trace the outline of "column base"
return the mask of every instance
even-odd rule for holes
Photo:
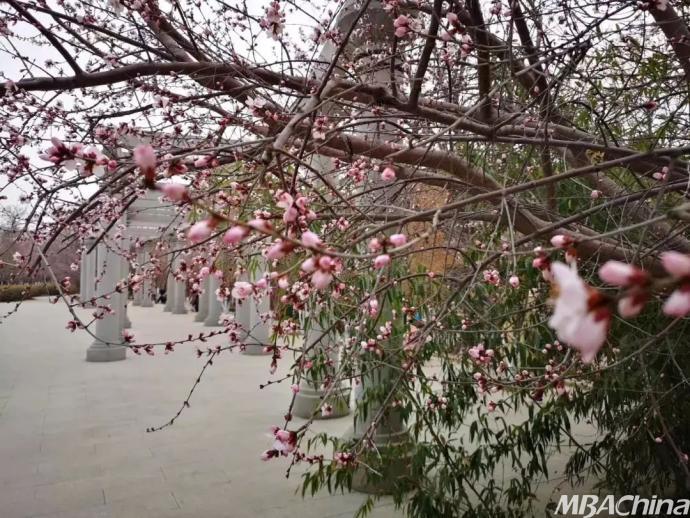
[[[261,344],[255,344],[249,343],[251,344],[245,344],[244,348],[241,352],[244,354],[254,356],[264,356],[272,353],[264,351],[265,346]]]
[[[334,390],[330,395],[328,399],[324,400],[325,391],[320,391],[301,385],[300,390],[295,396],[292,412],[292,415],[306,419],[314,417],[314,419],[332,419],[347,416],[350,412],[349,403],[350,389],[347,387],[342,387],[338,390]],[[325,403],[329,403],[333,409],[332,414],[328,416],[321,415],[321,408]]]
[[[220,316],[216,319],[207,317],[204,321],[204,326],[211,327],[222,327],[223,325],[220,321]]]
[[[107,346],[100,344],[93,344],[87,349],[86,356],[86,362],[103,362],[120,361],[126,359],[126,352],[127,348],[119,345]]]
[[[128,329],[132,328],[132,323],[128,316],[127,315],[125,316],[124,327],[126,329]]]
[[[386,434],[376,434],[374,438],[374,446],[370,452],[363,454],[365,464],[372,467],[375,472],[360,464],[354,470],[352,481],[352,490],[362,493],[380,495],[387,495],[393,493],[402,486],[411,486],[409,478],[411,467],[412,450],[409,433],[405,430]],[[351,429],[344,438],[351,439],[360,437]]]
[[[207,316],[202,313],[198,312],[197,313],[194,319],[194,322],[205,322]]]
[[[178,315],[183,314],[187,314],[187,310],[185,309],[187,308],[183,309],[176,308],[172,310],[172,314]]]

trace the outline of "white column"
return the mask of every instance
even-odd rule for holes
[[[122,299],[117,293],[111,296],[110,303],[114,314],[104,316],[95,323],[95,340],[87,350],[86,361],[100,362],[124,360],[126,356],[126,347],[122,346],[122,333],[121,314],[124,308],[120,303]],[[95,296],[98,297],[113,291],[114,287],[121,277],[122,268],[119,256],[108,249],[102,241],[98,246],[98,261],[97,270],[104,273],[96,288]],[[97,304],[104,305],[108,301],[99,297]]]
[[[167,276],[166,289],[166,302],[164,306],[164,311],[171,312],[174,305],[174,293],[175,281],[174,277],[170,271]],[[168,267],[172,270],[172,264]]]
[[[198,310],[194,320],[196,322],[204,322],[207,317],[209,313],[210,293],[210,281],[209,277],[213,274],[208,274],[200,283],[201,292],[199,294],[199,299]]]
[[[295,396],[292,413],[296,416],[307,419],[313,417],[317,419],[334,418],[341,417],[349,414],[350,388],[339,382],[334,386],[324,386],[324,379],[314,379],[309,376],[309,372],[304,372],[300,380],[299,391]],[[331,383],[335,383],[335,375],[338,370],[339,345],[343,342],[332,329],[327,333],[318,321],[319,310],[313,307],[310,313],[313,317],[305,337],[304,344],[306,359],[317,358],[321,356],[327,356],[333,363],[333,367],[328,367],[327,372],[332,376]],[[332,410],[331,415],[325,415],[320,411],[324,405],[329,405]]]
[[[207,315],[204,321],[204,326],[219,326],[223,325],[219,322],[222,312],[222,306],[220,301],[217,296],[216,292],[220,286],[220,281],[213,272],[208,277],[208,292],[206,295],[208,306],[207,311]]]
[[[141,307],[153,307],[152,294],[152,281],[150,275],[145,275],[143,280],[141,294]],[[149,252],[145,251],[143,254],[143,264],[149,264]],[[142,274],[146,273],[148,269],[145,266],[142,270]]]
[[[98,274],[98,269],[97,248],[87,255],[86,251],[93,245],[93,240],[90,239],[85,241],[85,249],[86,249],[82,255],[82,264],[84,283],[80,289],[81,301],[86,304],[95,296],[95,279]]]
[[[261,318],[270,312],[270,297],[268,293],[263,293],[258,299],[251,297],[243,301],[241,305],[246,306],[245,311],[242,315],[245,320],[242,323],[243,328],[247,331],[247,335],[243,340],[245,344],[244,353],[250,355],[258,355],[267,354],[264,350],[266,345],[270,344],[272,323],[270,319]],[[267,263],[265,258],[260,257],[258,265],[249,275],[250,281],[255,282],[264,277],[267,270]],[[239,313],[239,309],[236,309],[236,313]]]
[[[129,290],[126,286],[124,290],[120,295],[120,304],[122,309],[121,320],[123,329],[127,328],[131,328],[132,325],[127,313],[127,307],[129,300]],[[129,276],[129,262],[127,258],[123,256],[119,256],[121,268],[121,279],[127,281]],[[123,251],[128,252],[128,247]]]
[[[133,292],[133,300],[132,302],[133,306],[141,306],[142,304],[144,289],[144,284],[142,283],[137,290]],[[143,274],[143,263],[145,262],[144,253],[143,251],[138,251],[136,257],[136,261],[137,265],[136,274],[142,276]]]
[[[393,481],[410,470],[410,456],[396,447],[409,444],[410,438],[399,408],[389,406],[383,416],[378,422],[371,438],[373,452],[371,469],[378,471],[382,475],[372,481],[369,476],[371,474],[363,464],[354,471],[351,488],[362,492],[383,494],[390,493],[393,487]],[[365,355],[360,361],[360,369],[363,373],[362,386],[356,404],[359,408],[355,416],[353,427],[345,436],[346,439],[361,439],[367,432],[382,404],[381,392],[386,393],[392,390],[393,381],[397,375],[395,366],[390,367],[379,363],[379,358],[370,358]],[[338,29],[346,33],[354,22],[359,24],[366,39],[358,38],[350,39],[351,46],[346,53],[351,59],[363,50],[357,47],[364,44],[372,48],[377,45],[384,49],[389,49],[392,43],[393,25],[391,16],[385,12],[380,2],[372,2],[365,16],[360,21],[356,22],[359,8],[353,0],[349,0],[342,9],[337,22]],[[381,86],[390,89],[391,75],[388,62],[381,62],[376,55],[366,54],[363,58],[367,60],[370,68],[362,81],[373,86]],[[372,121],[368,126],[361,126],[359,131],[366,131],[371,138],[386,141],[392,140],[398,129],[391,125]],[[391,448],[396,448],[396,457],[387,459],[386,465],[375,462],[382,452]],[[382,317],[381,322],[392,318],[390,305],[382,300],[380,309]],[[393,72],[400,79],[399,69]],[[366,412],[363,407],[362,401],[366,401]]]
[[[185,306],[186,298],[186,279],[180,279],[174,278],[174,299],[172,309],[172,314],[187,314],[186,304]],[[181,259],[181,255],[178,255],[175,260],[175,269],[178,269]]]
[[[86,291],[86,260],[87,262],[86,250],[81,252],[80,263],[80,284],[79,282],[80,290],[80,299],[83,303],[86,299],[85,293]]]
[[[236,300],[235,302],[234,321],[241,327],[238,331],[238,335],[240,343],[245,343],[252,325],[251,322],[251,313],[252,315],[251,307],[252,299],[246,299],[244,300]],[[242,281],[248,281],[249,277],[246,273],[242,273],[237,280]]]

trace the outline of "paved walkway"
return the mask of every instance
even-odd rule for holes
[[[91,340],[85,332],[71,333],[64,328],[70,315],[63,305],[52,305],[45,298],[25,302],[19,311],[0,324],[0,517],[4,518],[217,517],[241,518],[258,517],[350,517],[365,498],[359,494],[304,498],[294,493],[299,483],[299,472],[285,479],[286,461],[261,462],[258,455],[270,446],[269,426],[280,423],[291,397],[285,383],[260,390],[257,385],[268,378],[269,359],[233,353],[222,355],[206,375],[189,408],[175,426],[159,433],[147,434],[145,428],[165,422],[176,412],[202,365],[191,348],[179,346],[174,354],[138,357],[130,353],[127,361],[98,364],[84,362],[85,352]],[[194,314],[174,315],[162,312],[162,305],[149,308],[129,307],[136,341],[160,341],[185,337],[189,332],[210,329],[192,321]],[[350,425],[349,418],[317,423],[315,430],[341,433]],[[386,504],[373,513],[376,518],[400,515]],[[0,303],[0,314],[5,314],[13,305]]]

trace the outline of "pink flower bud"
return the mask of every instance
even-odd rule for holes
[[[626,318],[632,318],[637,316],[641,312],[644,307],[644,298],[641,299],[632,295],[622,297],[618,302],[617,307],[619,313],[621,317]]]
[[[371,252],[376,252],[382,249],[383,247],[378,239],[374,238],[369,242],[368,247]]]
[[[316,267],[315,261],[314,257],[309,257],[302,263],[301,268],[301,269],[307,273],[311,273],[315,271]]]
[[[389,265],[391,261],[391,257],[387,254],[383,254],[378,256],[374,259],[374,260],[373,264],[375,269],[381,269]]]
[[[279,238],[268,250],[266,254],[266,258],[270,260],[277,260],[283,258],[286,254],[287,249],[284,242]]]
[[[316,289],[321,290],[325,289],[331,282],[333,277],[331,274],[322,270],[316,270],[312,275],[311,280],[312,284]]]
[[[665,302],[663,306],[663,311],[666,315],[678,318],[685,317],[690,311],[690,286],[687,285],[674,291]]]
[[[560,234],[552,237],[550,241],[553,247],[564,249],[570,246],[573,242],[571,237],[564,235]]]
[[[518,276],[514,275],[513,275],[509,278],[508,283],[514,288],[518,288],[520,284],[520,280]]]
[[[318,235],[311,231],[307,231],[302,234],[301,242],[304,246],[310,248],[315,248],[321,246],[322,242]]]
[[[661,259],[662,265],[667,272],[676,278],[680,278],[690,276],[690,256],[674,251],[668,251],[661,254]]]
[[[324,270],[327,270],[334,266],[334,262],[332,258],[329,256],[321,256],[318,261],[318,267]]]
[[[184,200],[187,196],[187,188],[185,185],[177,183],[166,183],[161,185],[161,190],[166,198],[167,197],[170,201],[177,202]]]
[[[389,237],[389,240],[393,246],[398,247],[404,246],[407,242],[407,237],[403,234],[394,234]]]
[[[610,260],[605,263],[599,270],[599,277],[606,283],[616,286],[628,286],[633,283],[642,281],[646,279],[646,275],[643,271],[636,267],[622,262]]]
[[[239,225],[232,227],[226,231],[223,237],[223,241],[228,245],[235,245],[239,243],[248,235],[249,231],[246,227]]]
[[[134,163],[139,167],[144,174],[152,172],[156,167],[156,157],[155,152],[151,145],[147,144],[141,144],[136,147],[133,152]]]
[[[259,218],[251,220],[246,224],[250,227],[256,230],[261,232],[268,233],[272,232],[272,226],[270,222],[264,219],[257,219]]]
[[[215,226],[210,220],[204,220],[194,224],[189,230],[187,236],[190,242],[195,244],[205,240],[211,235],[212,231]]]
[[[381,179],[385,181],[392,181],[396,179],[396,173],[394,169],[390,167],[385,167],[382,173],[381,174]]]

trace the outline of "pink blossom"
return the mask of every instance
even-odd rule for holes
[[[592,361],[605,342],[610,321],[610,315],[602,308],[591,308],[590,300],[591,296],[590,291],[574,269],[560,262],[556,262],[550,267],[557,290],[554,311],[548,323],[556,332],[559,340],[580,351],[583,362],[588,363]]]
[[[590,194],[591,199],[597,199],[602,196],[602,191],[598,190],[592,190]]]
[[[271,233],[273,228],[271,224],[268,220],[258,218],[251,220],[246,224],[250,227],[258,231],[266,233]]]
[[[631,295],[626,295],[620,298],[617,304],[618,313],[624,318],[634,318],[643,310],[647,296],[639,296],[635,294],[629,294]]]
[[[388,166],[389,167],[385,167],[381,174],[381,179],[385,181],[392,181],[396,179],[396,173],[394,169],[392,167]]]
[[[164,183],[160,188],[163,193],[170,201],[177,202],[185,200],[187,197],[187,188],[185,185],[177,183]]]
[[[407,242],[407,237],[403,234],[394,234],[389,237],[389,240],[393,246],[398,247],[404,246]]]
[[[314,272],[311,277],[311,282],[314,287],[319,290],[325,289],[331,282],[333,278],[333,275],[323,270],[319,269]]]
[[[645,272],[634,266],[619,261],[609,260],[599,270],[599,277],[608,284],[625,287],[635,283],[643,282],[646,278]]]
[[[690,277],[690,256],[674,251],[668,251],[661,254],[661,261],[664,268],[668,273],[677,278]]]
[[[213,156],[201,156],[194,161],[194,167],[204,169],[202,168],[207,168],[213,164],[214,158]]]
[[[301,266],[301,269],[307,273],[311,273],[315,271],[316,269],[316,260],[314,257],[310,257],[303,261],[303,262]]]
[[[379,309],[379,304],[377,299],[373,298],[370,298],[368,302],[368,312],[371,317],[375,317],[378,313]]]
[[[148,175],[152,174],[156,167],[157,161],[155,152],[152,146],[148,144],[143,144],[136,146],[133,152],[134,163],[139,167],[143,174]]]
[[[205,240],[210,237],[211,234],[216,225],[211,222],[211,220],[203,220],[196,223],[190,228],[188,232],[187,237],[189,241],[195,244]]]
[[[500,273],[494,269],[493,269],[483,271],[483,277],[485,281],[489,284],[494,286],[498,286],[501,282]]]
[[[223,238],[224,243],[231,246],[239,243],[247,236],[249,232],[248,228],[241,225],[236,225],[227,230],[224,235]]]
[[[301,239],[303,245],[308,248],[316,248],[320,246],[322,242],[319,236],[313,232],[309,231],[305,231],[307,232],[303,232]]]
[[[275,260],[282,259],[289,252],[291,248],[291,244],[282,240],[283,239],[277,239],[274,243],[268,250],[266,253],[266,258],[270,260]]]
[[[210,268],[207,266],[203,266],[199,271],[199,276],[202,280],[210,274]]]
[[[374,238],[368,243],[368,247],[371,252],[376,252],[383,249],[383,247],[381,243],[378,239]]]
[[[663,306],[663,311],[666,315],[677,318],[685,317],[690,311],[690,285],[686,284],[673,292],[665,302]]]
[[[411,22],[409,18],[405,15],[401,15],[396,18],[394,22],[395,32],[395,36],[399,38],[406,37],[407,33],[411,31]]]
[[[571,237],[564,235],[560,234],[552,237],[550,241],[552,245],[556,248],[565,249],[572,245],[573,241]]]
[[[300,388],[298,384],[292,384],[291,386],[291,390],[293,394],[296,394],[300,392]]]
[[[381,254],[375,258],[373,264],[375,269],[380,269],[384,268],[389,265],[391,261],[391,257],[387,254]]]
[[[283,31],[285,18],[283,14],[280,10],[280,5],[279,1],[275,0],[266,7],[265,17],[260,20],[260,25],[264,30],[268,31],[272,39],[276,40],[280,39]]]
[[[513,275],[509,278],[508,282],[512,288],[518,288],[520,285],[520,280],[518,276],[514,275]]]
[[[239,300],[243,300],[247,298],[252,295],[253,291],[253,286],[250,282],[242,281],[235,281],[235,282],[231,291],[231,296],[235,299]]]

